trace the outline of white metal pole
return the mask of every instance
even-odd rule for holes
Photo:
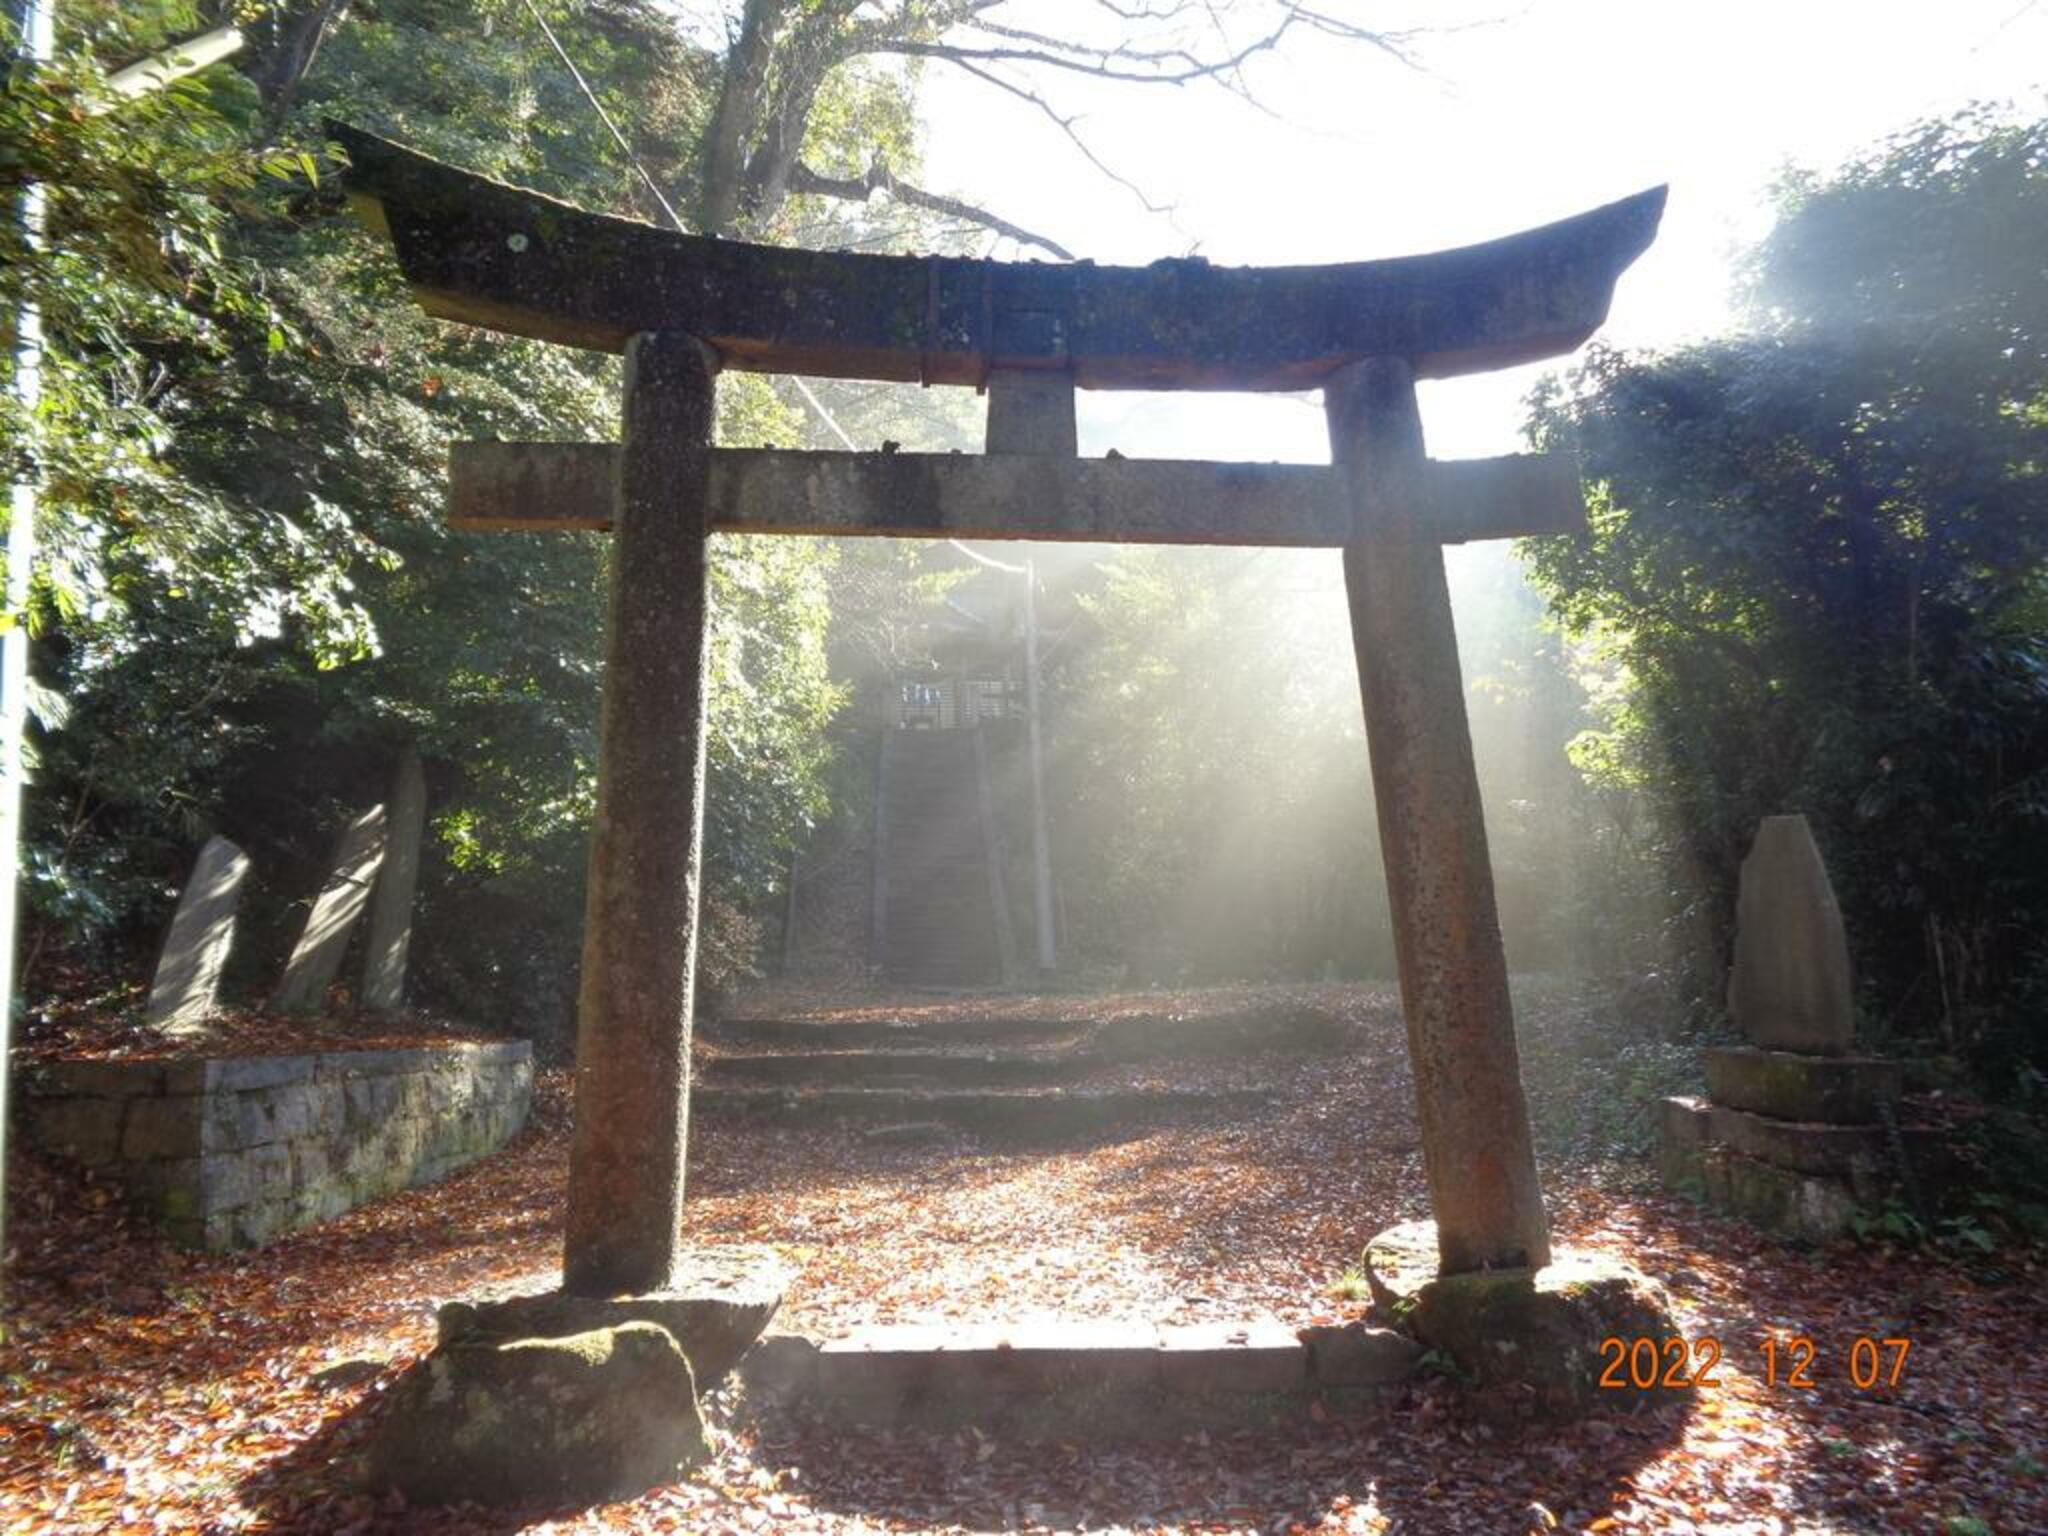
[[[1028,560],[1024,563],[1024,625],[1028,748],[1032,819],[1036,946],[1038,968],[1045,973],[1057,969],[1057,949],[1054,929],[1050,857],[1041,722],[1041,701],[1034,563]]]

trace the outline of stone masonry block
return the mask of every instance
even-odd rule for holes
[[[496,1149],[525,1123],[531,1088],[531,1049],[514,1044],[223,1060],[55,1063],[26,1075],[22,1123],[32,1144],[104,1167],[159,1219],[172,1240],[221,1251],[266,1242],[285,1231],[330,1219],[355,1205],[446,1174]]]
[[[1814,1242],[1826,1242],[1851,1232],[1860,1206],[1854,1189],[1844,1180],[1779,1168],[1725,1147],[1712,1147],[1705,1157],[1709,1203],[1779,1235]]]
[[[99,1098],[125,1098],[159,1096],[166,1091],[166,1064],[161,1062],[87,1061],[40,1062],[24,1074],[26,1087],[31,1094],[53,1096],[81,1096]]]
[[[286,1084],[306,1081],[314,1077],[318,1058],[312,1055],[260,1056],[219,1059],[205,1063],[205,1089],[210,1092],[236,1092],[273,1088]]]
[[[288,1199],[291,1193],[291,1158],[288,1146],[271,1144],[203,1157],[200,1161],[200,1184],[208,1211],[234,1209],[247,1205]]]
[[[33,1144],[92,1167],[107,1165],[119,1158],[124,1114],[129,1101],[122,1099],[69,1097],[27,1100],[23,1109],[28,1140]]]
[[[260,1247],[297,1226],[294,1204],[286,1198],[258,1202],[240,1207],[231,1213],[230,1241],[233,1248],[242,1249]]]
[[[327,1144],[315,1138],[306,1138],[290,1143],[292,1170],[292,1188],[298,1193],[314,1190],[331,1182],[335,1176],[334,1162]]]
[[[1695,1097],[1675,1096],[1662,1100],[1659,1109],[1659,1135],[1657,1161],[1660,1177],[1667,1189],[1703,1184],[1702,1154],[1711,1136],[1712,1108],[1707,1101]]]
[[[400,1113],[411,1116],[431,1115],[434,1107],[431,1088],[427,1073],[415,1072],[400,1075],[393,1079],[398,1084],[398,1108]]]
[[[1309,1352],[1290,1328],[1274,1323],[1237,1325],[1222,1323],[1161,1327],[1156,1334],[1156,1371],[1160,1387],[1168,1393],[1189,1396],[1210,1393],[1295,1393],[1305,1390],[1309,1377]]]
[[[433,1109],[442,1113],[460,1110],[489,1091],[477,1074],[437,1068],[426,1079],[430,1103]]]
[[[1902,1091],[1903,1073],[1899,1063],[1874,1058],[1847,1056],[1824,1057],[1755,1049],[1719,1047],[1705,1052],[1704,1062],[1709,1098],[1718,1105],[1784,1120],[1867,1125],[1879,1120],[1879,1104],[1896,1101]]]
[[[122,1130],[121,1156],[125,1161],[138,1162],[196,1157],[203,1149],[202,1099],[195,1097],[137,1099],[130,1104]]]
[[[128,1164],[122,1178],[130,1194],[165,1218],[173,1220],[202,1219],[207,1210],[199,1157],[175,1159],[160,1159]]]
[[[1299,1330],[1298,1336],[1304,1348],[1309,1374],[1318,1385],[1341,1388],[1392,1385],[1410,1376],[1420,1355],[1420,1347],[1406,1335],[1395,1330],[1353,1324],[1312,1326]]]
[[[1881,1125],[1851,1126],[1781,1120],[1717,1105],[1711,1109],[1711,1137],[1736,1151],[1784,1169],[1805,1173],[1866,1178],[1889,1160],[1886,1135]]]
[[[207,1097],[206,1104],[205,1144],[208,1151],[228,1151],[276,1141],[289,1141],[312,1134],[317,1120],[316,1100],[322,1096],[314,1083],[307,1081],[236,1092],[220,1092]]]
[[[345,1122],[351,1130],[371,1129],[388,1119],[399,1105],[399,1091],[396,1081],[388,1075],[380,1076],[350,1077],[344,1084],[345,1100]]]

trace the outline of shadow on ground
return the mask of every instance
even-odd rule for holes
[[[1345,1527],[1347,1511],[1368,1522],[1358,1528],[1485,1534],[1581,1527],[1610,1508],[1610,1491],[1684,1438],[1683,1406],[1577,1424],[1566,1434],[1542,1425],[1492,1426],[1465,1411],[1440,1383],[1416,1389],[1398,1408],[1363,1420],[1308,1422],[1293,1430],[1217,1434],[1123,1444],[1015,1443],[963,1434],[868,1432],[781,1416],[738,1428],[732,1455],[710,1479],[758,1487],[765,1529],[835,1517],[882,1529],[1201,1529],[1213,1523],[1265,1531]],[[598,1511],[539,1508],[417,1510],[360,1486],[360,1452],[382,1409],[374,1397],[331,1418],[312,1436],[240,1483],[244,1504],[279,1529],[421,1530],[504,1536],[550,1520],[597,1517]],[[617,1509],[622,1526],[692,1492],[686,1485]]]
[[[1356,1527],[1421,1532],[1526,1532],[1546,1525],[1542,1510],[1569,1529],[1608,1511],[1611,1489],[1684,1438],[1685,1406],[1576,1425],[1566,1441],[1553,1428],[1531,1425],[1495,1427],[1470,1415],[1438,1384],[1417,1389],[1399,1407],[1363,1420],[1306,1422],[1293,1431],[1218,1434],[1122,1446],[1064,1443],[1014,1444],[963,1436],[851,1433],[792,1422],[762,1425],[756,1456],[813,1509],[892,1528],[1202,1529],[1213,1523],[1265,1531],[1343,1529],[1347,1510],[1388,1522]]]
[[[580,1511],[572,1507],[522,1506],[491,1510],[470,1506],[433,1512],[408,1507],[400,1497],[369,1490],[364,1481],[363,1452],[385,1410],[388,1393],[371,1396],[330,1416],[315,1433],[237,1484],[242,1504],[280,1531],[414,1532],[426,1528],[464,1533],[468,1536],[507,1536],[557,1517],[572,1517]]]

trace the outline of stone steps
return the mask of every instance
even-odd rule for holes
[[[1325,1013],[1264,1011],[1183,1017],[1127,1013],[1104,1019],[1058,1019],[1021,1011],[909,1020],[885,1018],[841,1022],[769,1017],[742,1017],[706,1022],[704,1038],[722,1047],[802,1050],[829,1052],[880,1047],[897,1052],[973,1047],[1087,1051],[1106,1061],[1213,1058],[1262,1051],[1321,1053],[1341,1049],[1346,1041],[1342,1021]]]
[[[713,1056],[703,1063],[698,1080],[709,1086],[910,1087],[960,1086],[990,1088],[1071,1084],[1109,1063],[1094,1054],[1078,1053],[1059,1056],[880,1048],[871,1050],[815,1051],[767,1051]]]
[[[709,1022],[703,1027],[706,1038],[722,1045],[774,1047],[789,1046],[821,1052],[879,1045],[895,1049],[956,1045],[1041,1044],[1077,1041],[1090,1027],[1084,1022],[1020,1015],[945,1017],[931,1020],[867,1019],[843,1022],[767,1017],[740,1017]]]
[[[717,1115],[759,1115],[813,1121],[849,1120],[887,1124],[941,1124],[982,1135],[1043,1136],[1085,1135],[1137,1129],[1167,1115],[1224,1109],[1239,1110],[1270,1101],[1270,1094],[1257,1090],[1205,1091],[1173,1089],[986,1089],[858,1087],[809,1089],[705,1085],[692,1089],[692,1112]]]
[[[810,1417],[879,1428],[975,1429],[1022,1439],[1061,1439],[1079,1435],[1139,1440],[1211,1428],[1267,1427],[1300,1418],[1315,1404],[1356,1411],[1384,1406],[1414,1369],[1419,1347],[1402,1335],[1357,1324],[1297,1330],[1272,1322],[1178,1325],[1051,1318],[1027,1322],[865,1326],[841,1338],[817,1340],[791,1334],[768,1335],[740,1366],[752,1404],[797,1406]]]
[[[885,973],[901,980],[950,985],[990,984],[1001,978],[975,752],[976,736],[966,731],[897,731],[885,732],[882,744],[885,791],[881,814],[886,917],[878,959]]]

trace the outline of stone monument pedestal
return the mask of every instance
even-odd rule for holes
[[[1859,1213],[1876,1210],[1902,1182],[1906,1146],[1892,1113],[1903,1087],[1899,1064],[1855,1053],[1847,950],[1840,916],[1823,864],[1802,816],[1766,818],[1742,872],[1735,959],[1729,990],[1730,1009],[1751,1046],[1714,1048],[1705,1054],[1708,1098],[1674,1097],[1663,1102],[1658,1167],[1666,1185],[1699,1190],[1712,1205],[1783,1235],[1819,1241],[1846,1234]]]

